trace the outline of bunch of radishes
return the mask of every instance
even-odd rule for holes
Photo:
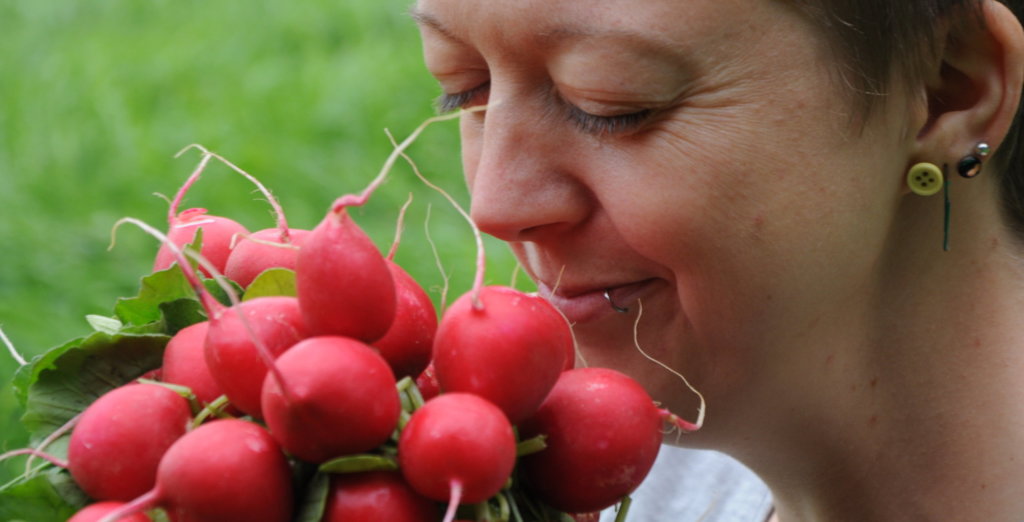
[[[238,222],[197,209],[176,211],[182,197],[211,158],[224,159],[204,149],[201,163],[172,203],[166,236],[136,220],[126,219],[163,239],[154,269],[181,266],[208,318],[178,331],[167,344],[160,370],[102,395],[81,414],[70,438],[66,466],[77,484],[96,503],[80,511],[72,521],[149,520],[143,513],[156,507],[176,522],[278,521],[303,520],[347,521],[556,520],[593,513],[616,504],[640,484],[658,453],[664,421],[677,419],[658,407],[637,382],[611,369],[576,368],[573,335],[565,319],[544,299],[506,287],[481,285],[480,265],[476,284],[438,317],[429,295],[397,263],[382,254],[349,215],[347,207],[365,202],[374,185],[361,196],[339,198],[312,231],[290,229],[272,196],[263,189],[280,217],[277,228],[250,233]],[[294,275],[295,295],[250,297],[244,292],[260,275],[275,270]],[[223,304],[207,292],[203,277],[216,278],[233,298]],[[326,495],[310,510],[313,483]],[[395,149],[398,155],[414,136]]]

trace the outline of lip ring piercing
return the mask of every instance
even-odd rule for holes
[[[619,313],[625,313],[629,312],[629,308],[621,307],[615,304],[610,295],[610,289],[604,289],[603,295],[606,300],[609,304],[613,310]]]

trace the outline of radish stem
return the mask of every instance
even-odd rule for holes
[[[277,227],[280,232],[280,237],[281,243],[291,244],[290,232],[283,209],[270,190],[256,178],[222,156],[213,152],[198,144],[191,144],[180,151],[175,157],[177,157],[189,150],[194,148],[200,151],[207,162],[210,157],[215,158],[253,183],[266,198],[275,213],[277,223]]]
[[[210,161],[210,156],[204,155],[201,159],[197,166],[190,175],[185,182],[179,189],[169,207],[167,220],[169,225],[173,225],[178,213],[178,209],[187,192],[198,179]],[[183,150],[174,156],[176,157],[185,151]]]
[[[160,493],[156,487],[148,492],[138,497],[126,504],[112,511],[99,521],[102,522],[115,522],[130,515],[155,507],[157,503],[161,500]]]
[[[77,423],[83,414],[82,413],[78,413],[64,424],[41,441],[35,450],[42,452],[45,449],[56,440],[71,430]],[[31,464],[35,455],[30,455],[26,462],[25,473],[27,474],[31,472]]]
[[[358,195],[346,195],[339,198],[333,204],[332,211],[337,212],[346,207],[353,206],[361,206],[366,203],[371,195],[383,182],[400,154],[413,143],[426,127],[433,123],[459,118],[466,110],[453,113],[429,118],[423,122],[400,144],[395,148],[386,160],[381,170],[375,179]]]
[[[10,451],[0,454],[0,461],[2,461],[15,456],[24,455],[28,455],[44,459],[58,467],[65,468],[69,467],[67,461],[32,448],[24,448]]]

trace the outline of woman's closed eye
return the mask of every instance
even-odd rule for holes
[[[613,115],[599,115],[590,113],[568,102],[563,102],[563,109],[566,114],[566,119],[570,122],[581,132],[596,135],[609,135],[630,132],[646,122],[653,113],[653,109],[643,109],[629,113]],[[434,101],[439,113],[449,113],[459,109],[466,109],[487,104],[490,87],[490,82],[486,82],[467,90],[455,93],[443,93]]]
[[[466,109],[472,107],[486,104],[490,86],[490,82],[486,82],[478,86],[458,93],[443,93],[434,101],[438,111],[443,114],[452,112],[459,109]]]
[[[588,134],[603,135],[623,133],[634,130],[648,120],[653,113],[653,109],[644,109],[630,113],[607,116],[591,114],[571,104],[567,104],[568,120],[574,124],[580,131]]]

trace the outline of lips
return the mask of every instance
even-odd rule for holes
[[[609,299],[619,308],[629,308],[638,299],[658,288],[658,279],[652,278],[624,283],[581,287],[559,287],[553,291],[550,287],[543,283],[538,284],[539,293],[548,300],[565,315],[569,322],[575,324],[593,321],[608,315],[617,313],[610,303]],[[604,297],[607,290],[608,298]]]

